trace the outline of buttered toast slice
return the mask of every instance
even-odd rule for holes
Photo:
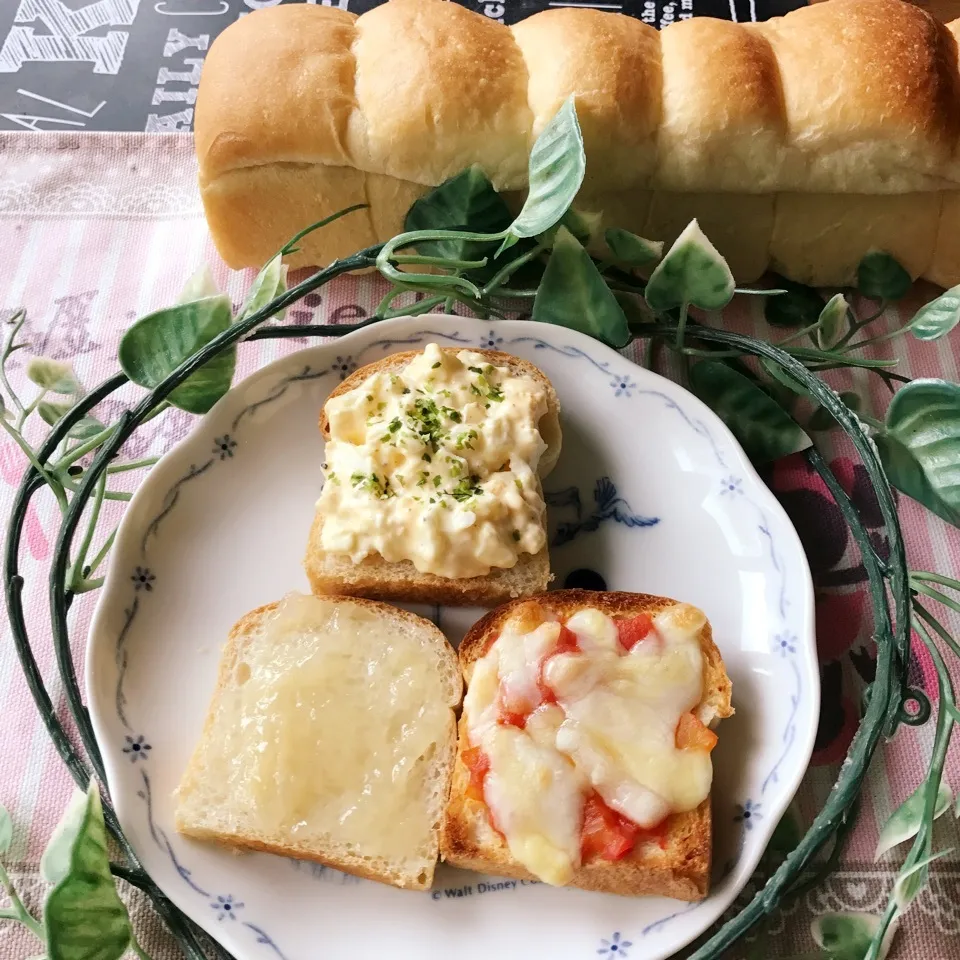
[[[554,467],[560,450],[559,403],[549,379],[531,363],[498,351],[439,347],[431,343],[424,351],[398,353],[353,372],[329,397],[319,422],[326,444],[325,482],[311,530],[304,565],[315,594],[350,595],[389,600],[487,606],[543,591],[551,580],[541,479]]]
[[[187,836],[322,863],[359,876],[409,889],[429,889],[438,855],[438,834],[455,752],[455,708],[460,702],[462,686],[455,653],[437,627],[414,614],[368,600],[290,595],[280,602],[254,610],[233,627],[223,653],[216,687],[202,735],[177,790],[176,829]]]
[[[705,616],[694,607],[664,598],[639,594],[566,590],[506,604],[483,617],[463,639],[458,652],[467,690],[459,727],[457,757],[441,835],[441,856],[450,864],[487,873],[625,895],[661,895],[691,902],[708,893],[711,860],[710,753],[717,736],[708,728],[716,720],[731,715],[731,685]]]

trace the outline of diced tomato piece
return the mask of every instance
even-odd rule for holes
[[[653,630],[653,620],[647,613],[641,613],[633,617],[624,619],[618,619],[616,622],[619,640],[622,646],[629,651],[638,643],[647,638]]]
[[[465,795],[470,799],[484,802],[483,787],[484,779],[490,768],[489,758],[479,747],[472,747],[463,751],[462,758],[470,773],[470,782]]]
[[[690,749],[712,751],[718,741],[718,737],[692,713],[686,713],[681,716],[677,726],[675,739],[678,749]]]
[[[525,714],[506,710],[501,706],[497,721],[502,726],[512,726],[524,729],[529,714]]]
[[[584,861],[592,856],[611,861],[622,859],[633,849],[641,832],[639,827],[610,808],[597,793],[592,793],[586,801],[584,808],[584,817],[581,838],[581,854]]]
[[[575,633],[569,629],[566,625],[562,624],[561,626],[556,648],[551,656],[563,653],[574,653],[579,652],[579,645],[577,637]]]

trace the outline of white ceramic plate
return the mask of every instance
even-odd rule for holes
[[[237,386],[153,469],[125,512],[91,632],[87,665],[89,706],[120,822],[143,864],[168,897],[242,960],[311,960],[318,956],[401,960],[518,958],[667,957],[709,927],[730,904],[753,870],[811,755],[819,706],[810,573],[798,538],[786,516],[719,419],[695,397],[588,338],[564,328],[518,321],[491,323],[430,315],[387,322],[276,361]],[[555,585],[597,586],[667,595],[694,603],[707,612],[732,679],[737,716],[723,723],[715,756],[715,884],[707,901],[694,905],[658,898],[631,899],[497,879],[441,867],[431,893],[404,892],[315,865],[262,854],[237,855],[176,835],[171,796],[200,733],[225,635],[239,616],[294,589],[309,590],[300,564],[321,480],[322,444],[316,421],[326,396],[351,369],[395,352],[431,342],[511,351],[538,364],[556,385],[562,405],[563,451],[558,467],[546,480]],[[456,643],[480,611],[426,608]]]

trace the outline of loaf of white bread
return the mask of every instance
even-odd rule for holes
[[[303,240],[292,266],[319,264],[398,234],[413,201],[457,172],[477,163],[514,205],[523,197],[530,145],[567,97],[574,96],[586,148],[587,174],[576,207],[651,239],[671,242],[693,216],[728,260],[739,282],[753,281],[769,268],[806,283],[832,285],[850,282],[860,258],[871,248],[889,251],[912,274],[946,286],[960,282],[960,84],[956,41],[960,20],[946,25],[902,0],[830,0],[760,24],[695,18],[674,23],[660,32],[629,16],[582,8],[553,8],[508,27],[445,0],[392,0],[359,16],[328,6],[296,4],[261,10],[232,24],[211,46],[202,75],[196,113],[196,142],[202,197],[213,238],[226,263],[235,268],[260,265],[301,227],[354,203],[370,205]]]

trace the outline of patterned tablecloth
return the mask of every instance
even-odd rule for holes
[[[36,353],[72,361],[82,382],[90,387],[117,370],[116,345],[122,330],[138,315],[172,302],[184,280],[205,259],[236,301],[250,278],[228,273],[209,242],[196,187],[191,138],[183,135],[21,133],[0,138],[0,319],[25,305],[28,336]],[[856,724],[861,692],[875,671],[863,570],[838,512],[821,485],[797,458],[777,463],[767,477],[799,529],[818,588],[818,636],[824,703],[815,758],[795,806],[798,817],[807,823],[823,803]],[[932,725],[917,729],[903,729],[879,752],[870,773],[858,826],[840,868],[826,884],[795,902],[773,921],[760,956],[785,956],[813,949],[808,926],[813,916],[830,910],[876,911],[886,902],[898,854],[871,859],[880,826],[917,783],[930,752]],[[0,655],[0,801],[11,811],[18,830],[7,862],[28,896],[39,897],[38,857],[69,795],[71,781],[48,739],[22,677],[5,619]],[[960,956],[960,861],[955,853],[934,866],[931,882],[901,926],[893,956],[937,960]],[[59,516],[53,499],[41,498],[28,514],[23,562],[27,618],[37,637],[46,635],[46,573]],[[913,566],[960,573],[960,535],[903,497],[900,507]],[[288,315],[291,322],[350,321],[368,315],[383,293],[379,278],[348,278],[297,305]],[[933,344],[897,341],[905,375],[958,377],[960,336]],[[133,456],[158,455],[183,435],[191,418],[174,410],[137,433],[126,451]],[[840,445],[831,451],[842,484],[864,511],[868,526],[881,523],[862,472]],[[0,515],[5,519],[26,461],[12,441],[0,438]],[[177,955],[147,906],[136,896],[130,898],[143,942],[156,959]],[[240,376],[303,343],[264,341],[241,347]],[[0,925],[0,958],[18,960],[38,953],[37,943],[10,923]],[[918,644],[911,667],[911,682],[936,702],[935,674],[926,652]],[[77,653],[82,649],[95,595],[85,595],[70,614]],[[51,649],[41,641],[37,654],[56,703],[66,717]],[[728,321],[749,332],[764,329],[758,304],[736,307]],[[878,409],[882,399],[863,375],[843,374],[836,385],[859,390]],[[953,817],[943,817],[937,824],[937,847],[960,847],[960,832]],[[946,780],[960,789],[960,753],[954,743]],[[116,416],[123,398],[105,403],[101,419]],[[14,364],[14,383],[22,383],[20,364]],[[733,955],[750,955],[746,946]]]

